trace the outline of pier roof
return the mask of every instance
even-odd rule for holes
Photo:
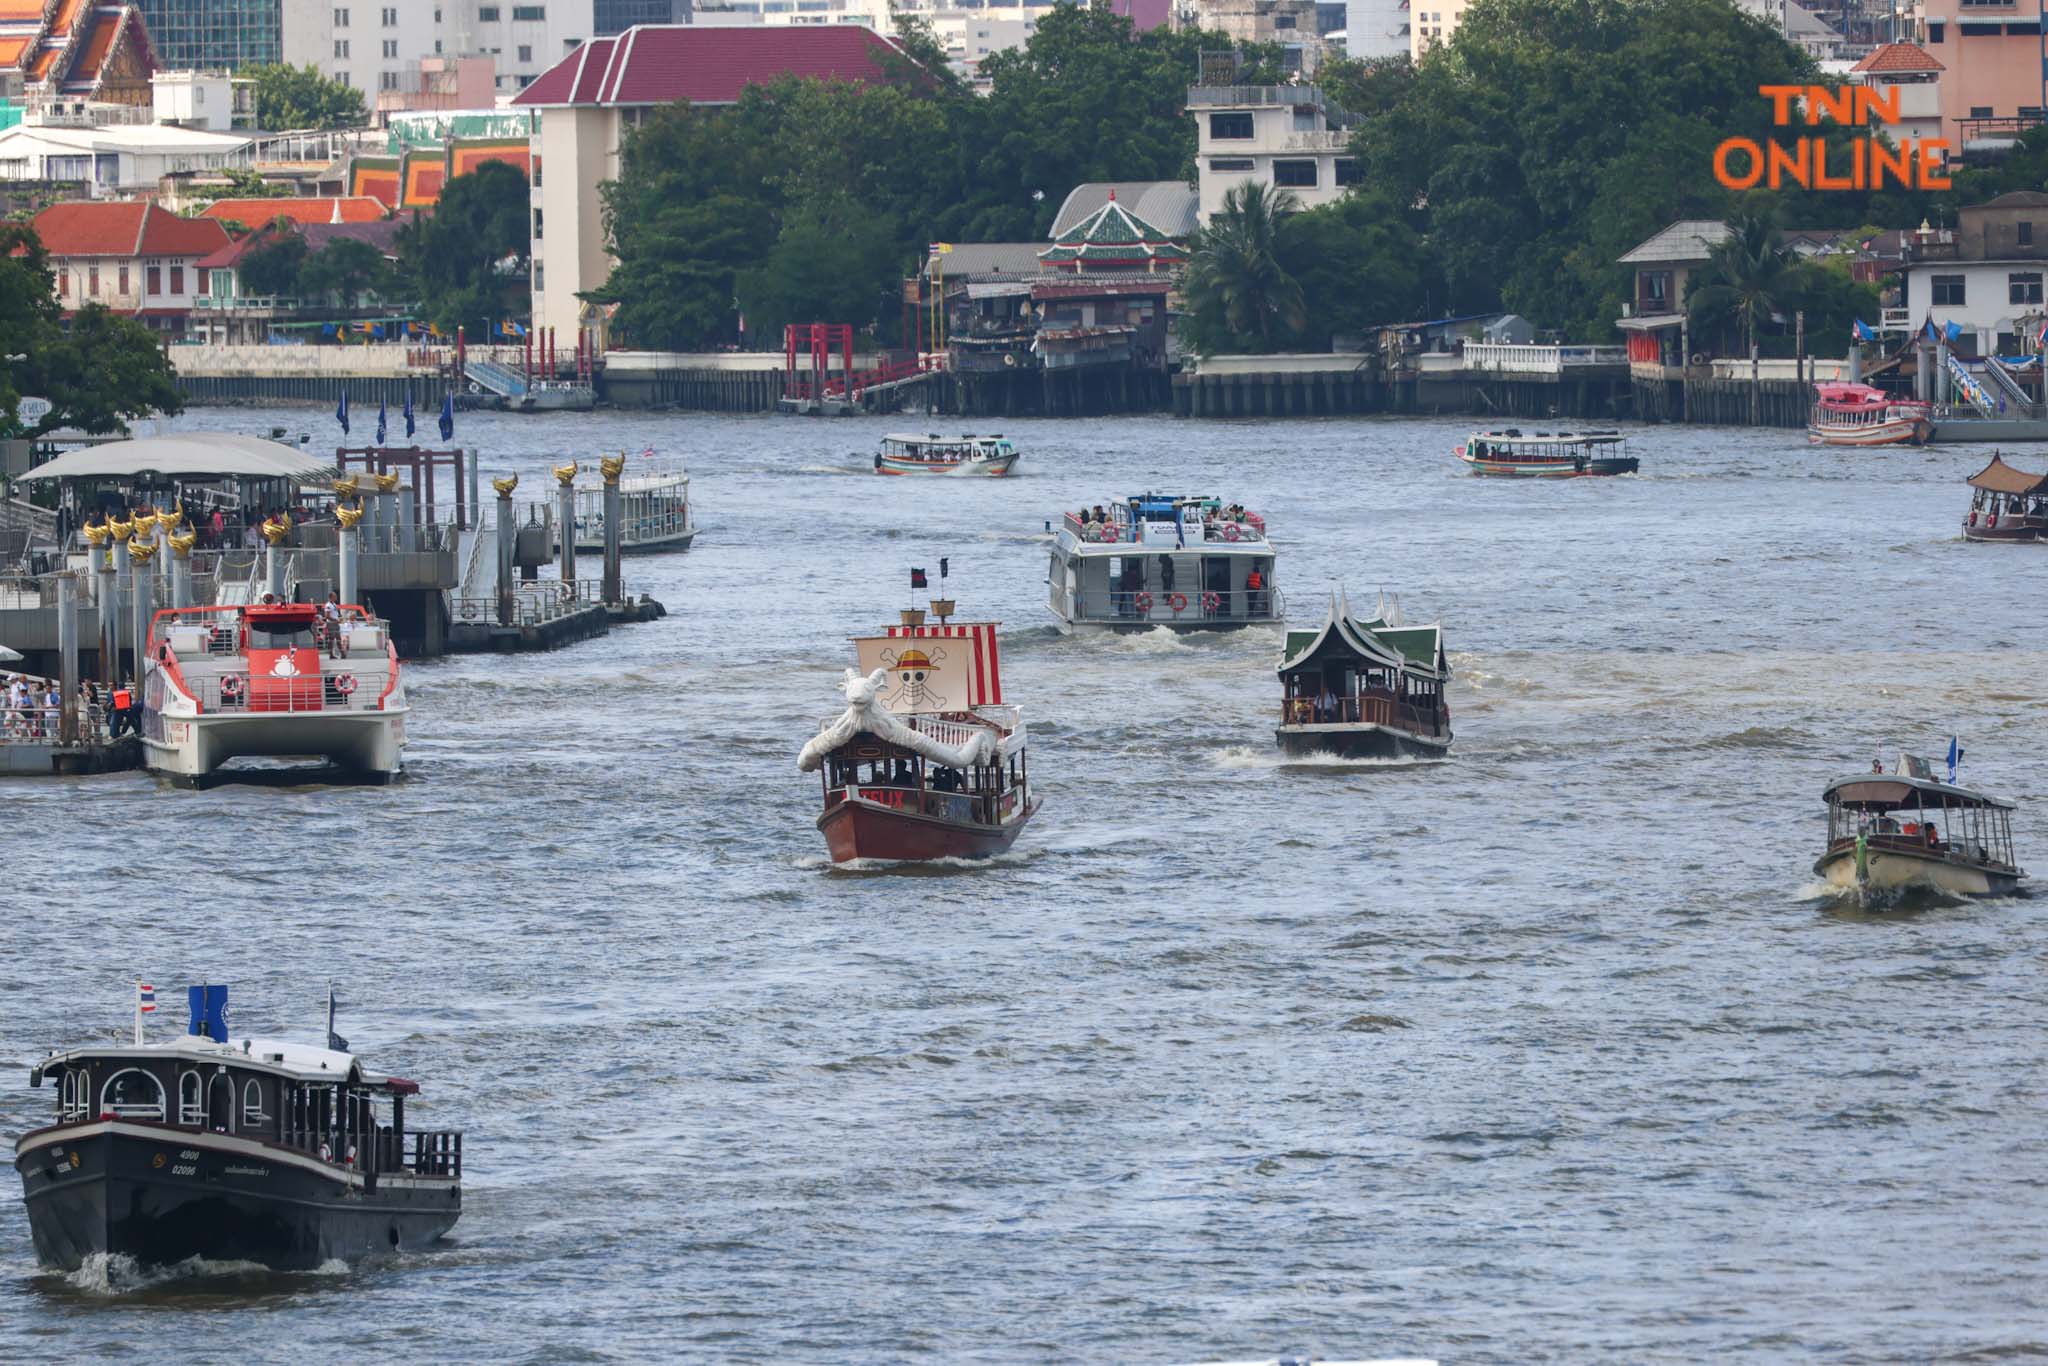
[[[113,442],[67,452],[19,477],[21,481],[163,477],[199,478],[212,477],[282,478],[304,483],[332,477],[334,468],[278,442],[236,434],[216,432],[180,432],[168,435]]]

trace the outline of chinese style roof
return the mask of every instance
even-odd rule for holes
[[[1086,182],[1070,191],[1058,210],[1048,236],[1054,241],[1102,208],[1109,200],[1117,200],[1132,210],[1136,216],[1177,239],[1186,238],[1198,226],[1199,196],[1196,186],[1184,181],[1150,181],[1142,182]]]
[[[2016,495],[2048,494],[2048,476],[2038,475],[2018,469],[2003,462],[2002,457],[1995,453],[1989,464],[1981,471],[1967,481],[1970,486],[1996,493]]]
[[[201,217],[217,220],[231,220],[248,225],[267,224],[282,216],[299,225],[378,221],[386,216],[385,206],[379,199],[369,196],[333,197],[307,197],[235,199],[218,199],[201,212]]]
[[[1100,208],[1059,236],[1054,245],[1038,254],[1042,263],[1049,266],[1068,264],[1080,265],[1127,266],[1185,262],[1190,256],[1188,249],[1169,234],[1133,214],[1116,199],[1113,192]]]
[[[78,201],[55,204],[36,214],[32,227],[51,256],[70,257],[206,256],[228,242],[228,234],[219,222],[209,219],[186,219],[148,202],[102,202]]]
[[[1851,68],[1853,72],[1884,74],[1893,73],[1938,72],[1945,70],[1944,65],[1923,49],[1912,43],[1894,42],[1880,45]]]
[[[612,38],[593,38],[542,74],[510,101],[514,108],[581,106],[644,106],[684,100],[693,104],[730,105],[748,85],[765,84],[783,76],[862,82],[885,80],[887,59],[906,60],[894,43],[860,24],[784,27],[712,27],[689,25],[640,25]]]

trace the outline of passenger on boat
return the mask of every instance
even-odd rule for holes
[[[1325,722],[1335,721],[1337,717],[1337,698],[1326,680],[1316,698],[1316,708],[1318,720]]]
[[[1248,573],[1246,581],[1247,607],[1248,614],[1255,617],[1264,615],[1264,579],[1259,570],[1255,567]]]

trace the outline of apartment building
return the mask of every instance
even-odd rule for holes
[[[1195,86],[1188,91],[1187,107],[1198,123],[1197,169],[1201,219],[1204,223],[1221,208],[1226,194],[1237,185],[1255,181],[1293,194],[1304,207],[1313,207],[1339,199],[1355,180],[1355,162],[1348,152],[1349,116],[1328,103],[1319,87],[1305,84],[1273,86]]]

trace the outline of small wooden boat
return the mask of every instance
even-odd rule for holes
[[[821,774],[824,807],[816,822],[834,862],[867,859],[910,861],[987,857],[1007,851],[1040,805],[1029,784],[1026,727],[1019,707],[1003,704],[996,622],[950,623],[952,602],[940,599],[932,605],[940,620],[927,625],[922,611],[904,611],[903,622],[879,635],[854,638],[860,668],[847,670],[841,686],[848,702],[842,715],[828,721],[799,754],[798,769]]]
[[[952,436],[933,434],[892,434],[884,437],[880,451],[874,456],[874,472],[885,475],[975,475],[997,477],[1009,475],[1019,457],[1013,443],[999,434],[982,436],[970,433]]]
[[[1847,446],[1924,445],[1933,432],[1931,405],[1917,400],[1900,399],[1872,386],[1840,381],[1824,381],[1815,385],[1817,396],[1808,429],[1810,443]]]
[[[1439,624],[1408,626],[1399,621],[1398,607],[1363,621],[1352,617],[1348,604],[1333,597],[1326,618],[1319,630],[1289,631],[1282,660],[1277,667],[1283,690],[1281,722],[1275,733],[1280,747],[1291,755],[1325,753],[1349,758],[1444,757],[1451,746],[1450,712],[1444,693],[1450,674]]]
[[[133,1042],[90,1045],[47,1056],[31,1069],[30,1085],[55,1084],[57,1119],[18,1138],[15,1156],[37,1258],[45,1267],[74,1271],[91,1255],[122,1255],[152,1267],[201,1258],[294,1270],[430,1245],[456,1224],[461,1212],[461,1134],[407,1129],[406,1101],[420,1092],[415,1082],[367,1070],[334,1032],[331,997],[326,1046],[228,1036],[225,986],[191,988],[192,1032],[168,1041],[145,1042],[142,1017],[155,1009],[155,988],[138,984]]]
[[[1967,481],[1976,491],[1962,527],[1965,539],[1978,542],[2048,542],[2048,476],[2032,474],[2007,464],[1995,452],[1988,466]]]
[[[1473,433],[1455,452],[1475,475],[1515,477],[1572,477],[1628,474],[1638,472],[1639,460],[1627,454],[1626,439],[1617,431],[1526,433],[1513,429]]]
[[[2012,892],[2025,875],[2015,862],[2011,831],[2012,804],[1935,778],[1927,760],[1902,754],[1898,770],[1839,780],[1825,790],[1829,824],[1827,850],[1815,863],[1814,872],[1833,887],[1865,894],[1917,890],[1963,895],[2002,895]]]

